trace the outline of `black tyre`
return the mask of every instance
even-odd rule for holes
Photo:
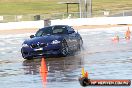
[[[24,57],[24,59],[28,60],[32,60],[34,58],[30,56],[31,57]]]
[[[69,48],[66,41],[64,39],[61,43],[61,55],[63,56],[67,56],[69,53]]]
[[[30,60],[34,58],[31,56],[29,56],[25,57],[22,53],[22,57],[27,60]]]
[[[85,87],[91,84],[90,79],[83,77],[84,78],[80,78],[79,81],[82,86]]]
[[[25,56],[24,52],[21,50],[22,57],[25,59],[30,60],[34,58],[31,56]]]
[[[79,39],[78,41],[78,45],[77,48],[78,46],[77,50],[81,50],[83,42],[82,39]]]

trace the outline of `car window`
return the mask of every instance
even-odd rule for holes
[[[35,36],[38,37],[42,35],[43,31],[41,30],[39,30],[36,34]]]
[[[37,37],[42,36],[49,34],[52,34],[52,27],[47,27],[42,29],[41,29],[37,32],[35,36]]]
[[[66,34],[67,32],[67,27],[63,26],[55,26],[53,29],[53,34]]]
[[[43,36],[47,35],[48,34],[52,34],[52,27],[47,27],[49,28],[44,29],[42,35]]]
[[[69,26],[68,31],[74,31],[74,29],[70,27]]]

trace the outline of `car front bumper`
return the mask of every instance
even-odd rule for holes
[[[56,44],[54,45],[49,45],[45,47],[34,48],[28,47],[22,47],[21,50],[22,55],[24,58],[29,57],[37,57],[51,55],[59,55],[61,52],[60,48],[61,50],[61,44]]]

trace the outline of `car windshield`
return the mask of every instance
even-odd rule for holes
[[[41,29],[38,31],[37,32],[35,36],[37,37],[44,36],[49,34],[50,36],[52,33],[52,27],[47,27],[42,29]]]
[[[65,26],[57,26],[53,27],[48,27],[41,29],[37,32],[35,36],[38,37],[48,35],[61,34],[66,34],[67,32],[67,30]]]
[[[53,34],[66,34],[67,32],[67,28],[64,26],[55,26],[53,29]]]

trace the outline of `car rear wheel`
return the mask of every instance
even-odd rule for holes
[[[63,56],[67,56],[69,53],[69,49],[66,41],[64,39],[61,43],[61,55]]]
[[[81,50],[83,42],[82,39],[79,39],[78,42],[78,50]]]

